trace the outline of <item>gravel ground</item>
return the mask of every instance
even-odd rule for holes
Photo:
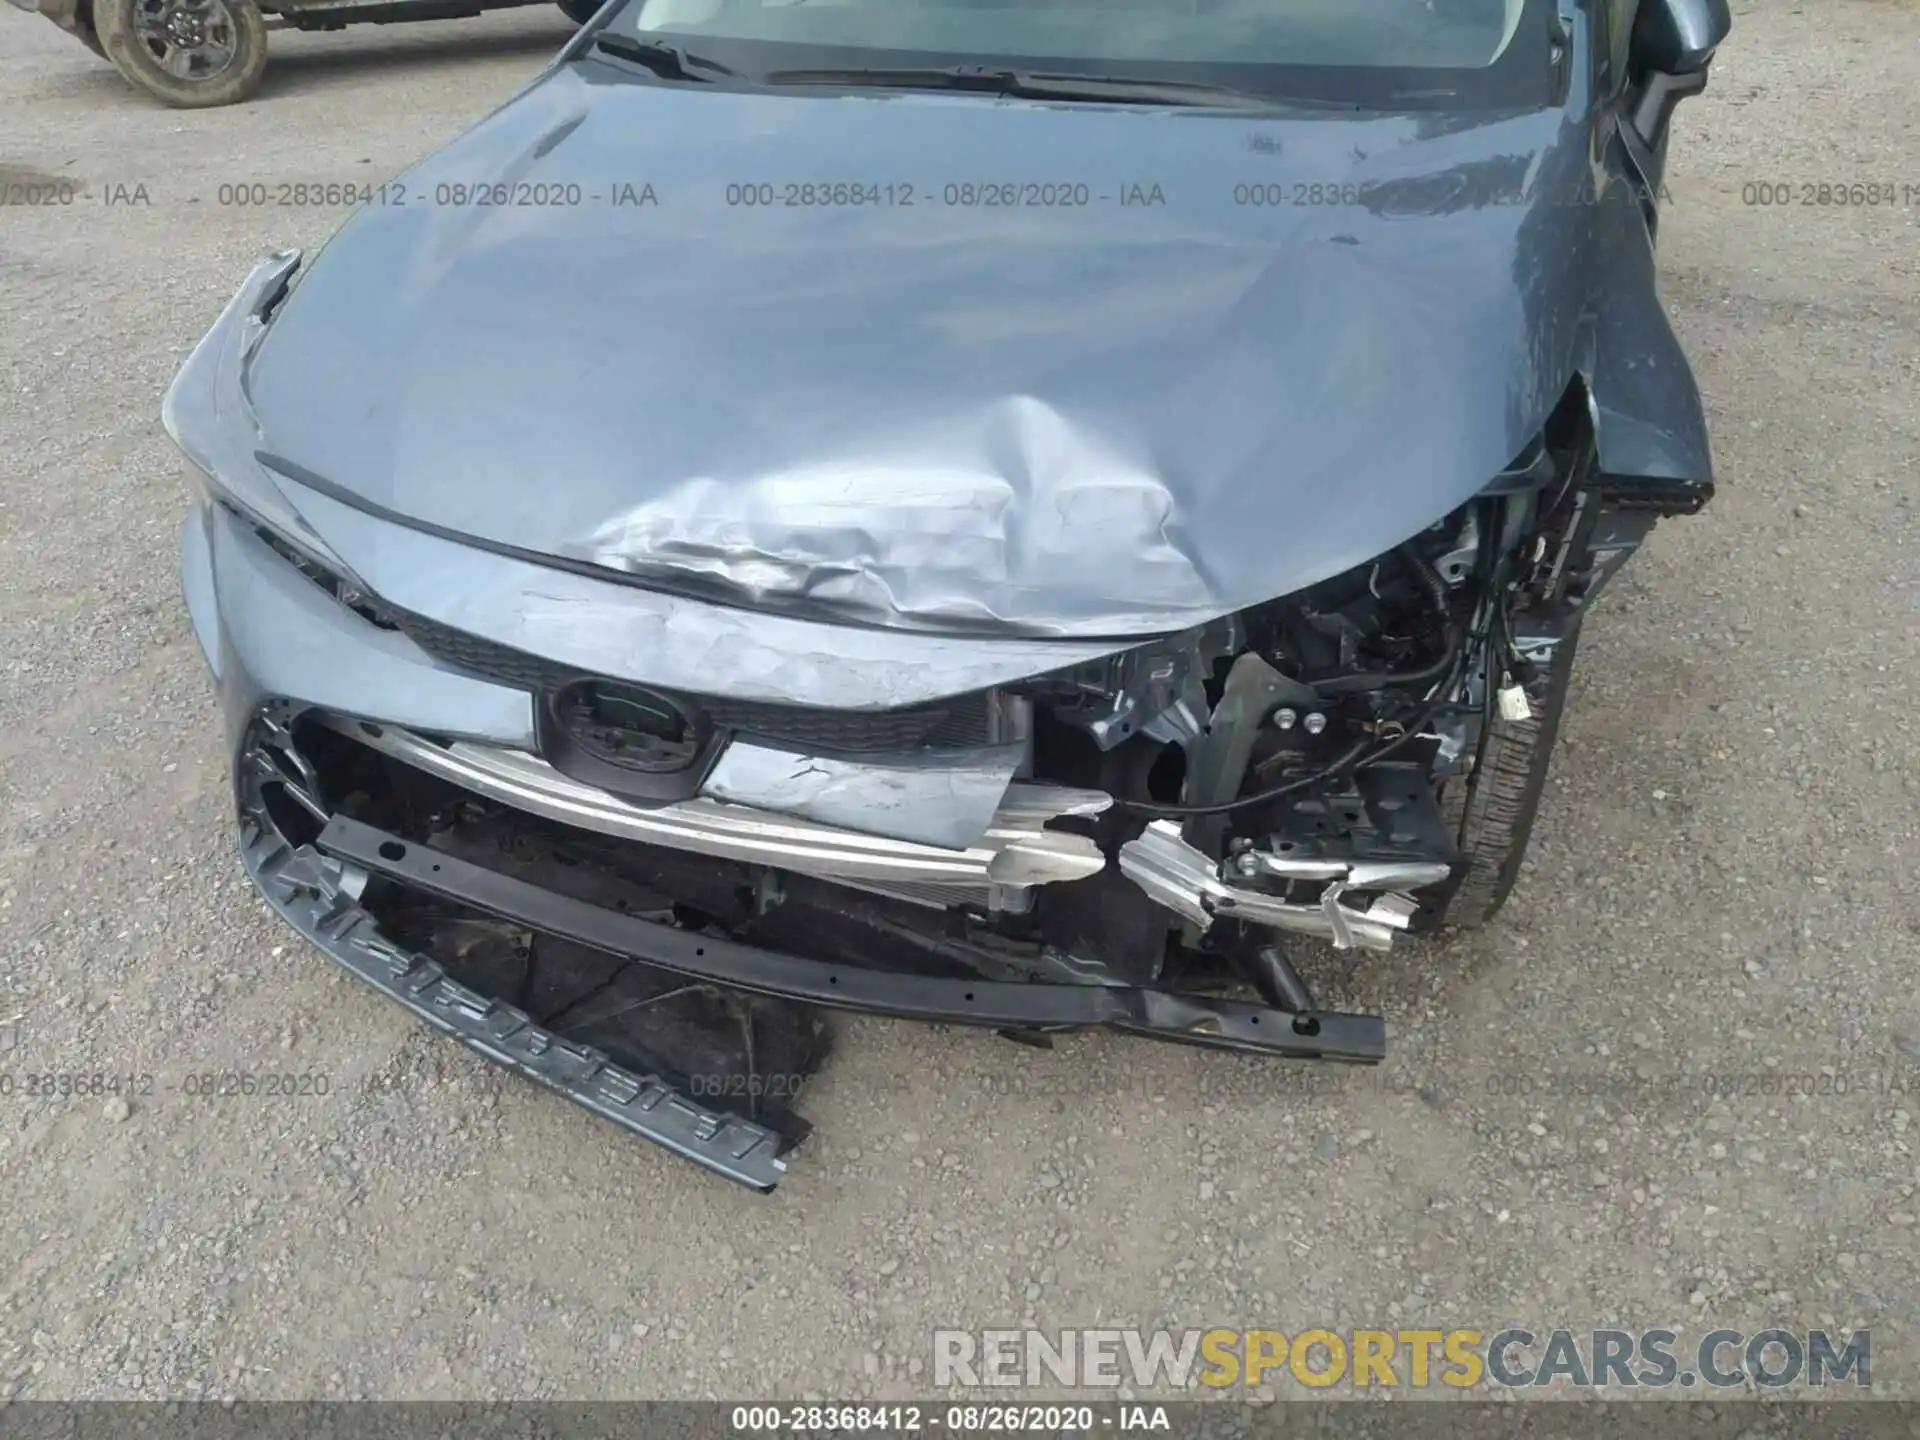
[[[216,713],[175,587],[180,475],[155,417],[163,386],[258,254],[325,238],[342,210],[220,205],[223,182],[379,180],[499,104],[566,36],[565,20],[542,8],[453,24],[276,37],[268,85],[251,106],[198,114],[163,111],[42,20],[0,11],[0,179],[74,178],[88,191],[74,206],[0,210],[0,953],[0,1185],[0,1390],[22,1397],[904,1395],[927,1390],[935,1325],[1386,1325],[1873,1326],[1877,1389],[1909,1394],[1920,1293],[1912,1089],[1920,1085],[1920,890],[1916,886],[1916,462],[1920,455],[1920,207],[1743,206],[1746,180],[1920,182],[1920,8],[1887,0],[1753,1],[1705,96],[1682,111],[1663,256],[1667,297],[1705,385],[1723,487],[1702,519],[1663,526],[1595,618],[1528,876],[1499,925],[1479,936],[1384,959],[1312,958],[1330,1000],[1390,1015],[1395,1059],[1379,1076],[1339,1076],[1096,1036],[1037,1053],[979,1035],[855,1020],[804,1109],[819,1128],[770,1199],[712,1180],[433,1036],[305,950],[255,902],[231,852]],[[183,1093],[188,1074],[242,1068],[328,1076],[325,1098],[205,1100]],[[154,1075],[155,1090],[124,1102],[25,1096],[26,1076],[55,1071]],[[1808,1076],[1841,1094],[1700,1093],[1711,1076]]]

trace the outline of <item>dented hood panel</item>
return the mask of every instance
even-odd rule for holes
[[[1564,200],[1600,173],[1581,95],[1562,109],[1509,117],[1234,116],[917,95],[750,94],[646,84],[588,60],[562,67],[404,179],[406,203],[366,210],[329,245],[283,306],[258,353],[248,387],[273,459],[352,505],[508,550],[626,573],[645,585],[803,617],[956,632],[1116,638],[1162,632],[1283,594],[1362,562],[1447,514],[1520,451],[1578,370],[1594,368],[1597,209]],[[1086,184],[1086,206],[948,204],[947,184]],[[1683,421],[1692,389],[1640,258],[1625,344],[1664,335]],[[786,204],[788,181],[892,186],[892,204]],[[525,204],[451,203],[475,182],[510,182]],[[773,205],[728,204],[743,183],[771,186]],[[1299,185],[1366,187],[1332,203]],[[1622,232],[1624,189],[1607,224]]]

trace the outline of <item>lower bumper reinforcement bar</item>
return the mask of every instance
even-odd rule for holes
[[[292,847],[275,828],[243,813],[239,841],[242,860],[272,908],[333,961],[422,1021],[459,1040],[488,1059],[523,1074],[625,1130],[755,1190],[770,1192],[785,1175],[787,1138],[778,1131],[706,1105],[660,1077],[626,1070],[593,1047],[576,1043],[536,1025],[525,1012],[459,984],[433,959],[408,951],[382,934],[376,920],[356,900],[366,878],[307,847]]]
[[[1377,1065],[1385,1056],[1384,1021],[1381,1017],[1321,1012],[1297,1014],[1242,1002],[1141,988],[931,978],[811,960],[646,921],[548,890],[336,815],[326,825],[315,846],[329,856],[425,892],[585,945],[724,986],[843,1010],[1010,1030],[1058,1030],[1103,1027],[1165,1040],[1280,1057]]]

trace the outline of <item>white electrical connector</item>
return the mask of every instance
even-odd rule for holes
[[[1531,707],[1523,686],[1515,682],[1508,675],[1496,694],[1498,712],[1502,719],[1512,722],[1523,722],[1532,719]]]

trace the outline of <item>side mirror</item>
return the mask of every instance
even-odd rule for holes
[[[1643,0],[1632,30],[1629,51],[1632,68],[1639,78],[1630,113],[1630,125],[1648,151],[1653,180],[1663,167],[1665,135],[1675,109],[1685,99],[1706,89],[1709,67],[1717,47],[1728,36],[1732,23],[1728,0]]]
[[[1728,0],[1643,0],[1631,32],[1630,51],[1636,70],[1684,77],[1705,71],[1717,47],[1729,34],[1732,23]]]

